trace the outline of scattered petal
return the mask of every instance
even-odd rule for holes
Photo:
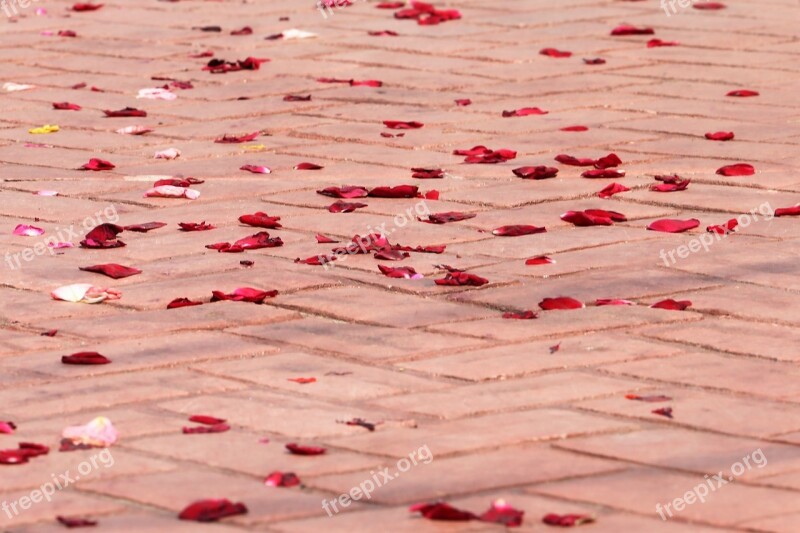
[[[653,308],[671,310],[682,311],[686,309],[692,305],[692,302],[687,300],[681,301],[677,301],[673,299],[665,299],[654,304],[649,307]]]
[[[630,191],[630,189],[620,184],[616,183],[612,183],[607,186],[597,193],[598,197],[605,199],[609,198],[616,194]]]
[[[665,407],[663,408],[656,409],[650,412],[652,412],[652,413],[672,419],[673,417],[673,409],[670,407]]]
[[[233,503],[226,499],[210,499],[197,501],[184,508],[179,515],[179,519],[201,522],[213,522],[226,517],[245,514],[249,511],[243,503]]]
[[[755,174],[755,169],[752,165],[744,163],[739,163],[737,164],[724,166],[720,168],[716,172],[716,174],[727,176],[749,176]]]
[[[719,131],[721,132],[706,133],[705,136],[706,139],[716,141],[728,141],[734,139],[734,132],[729,132]]]
[[[74,354],[62,356],[61,361],[63,364],[78,365],[99,365],[111,363],[111,360],[104,356],[96,352],[79,352]]]
[[[647,230],[671,233],[681,233],[696,228],[700,225],[700,221],[696,219],[681,220],[671,219],[662,219],[653,222],[647,226]]]
[[[111,263],[112,264],[103,264],[86,267],[79,267],[79,270],[103,274],[114,279],[121,279],[143,273],[140,269],[125,266]]]
[[[503,226],[493,230],[492,234],[496,236],[508,236],[512,237],[519,236],[542,233],[546,232],[546,227],[538,227],[530,225],[511,225],[509,226]]]
[[[307,456],[320,455],[325,453],[326,449],[321,447],[305,446],[294,443],[290,443],[285,445],[286,448],[291,454]]]
[[[557,310],[568,310],[584,308],[585,304],[577,300],[570,297],[558,297],[556,298],[545,298],[538,304],[540,308],[546,311]]]
[[[265,485],[275,487],[292,487],[300,484],[300,480],[296,474],[291,472],[287,473],[276,471],[267,476],[264,482]]]
[[[544,516],[542,522],[548,525],[563,527],[572,527],[594,522],[595,518],[588,515],[570,514],[560,515],[551,513]]]

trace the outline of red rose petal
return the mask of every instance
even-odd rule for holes
[[[324,168],[324,167],[316,164],[305,162],[304,162],[294,166],[294,170],[318,170]]]
[[[529,108],[531,107],[526,107],[515,110],[507,111],[502,111],[502,116],[506,118],[511,117],[521,117],[533,115],[544,115],[550,113],[537,107]]]
[[[107,161],[96,158],[91,158],[89,162],[81,166],[79,169],[84,170],[101,171],[114,169],[115,165]]]
[[[457,509],[446,503],[438,502],[440,503],[424,503],[413,505],[408,510],[413,513],[418,512],[425,518],[430,520],[453,521],[469,521],[477,518],[477,516],[470,512]]]
[[[308,378],[302,377],[298,377],[300,378],[289,378],[288,381],[291,381],[300,384],[308,384],[317,382],[316,378],[312,377]]]
[[[435,285],[446,286],[481,286],[489,283],[488,279],[476,275],[463,272],[448,272],[444,278],[435,280]]]
[[[440,169],[413,168],[412,169],[412,178],[421,179],[440,179],[444,178],[444,171]]]
[[[229,33],[233,36],[251,35],[253,32],[252,28],[248,26],[246,26],[238,30],[234,30]]]
[[[572,56],[572,52],[566,51],[561,51],[557,49],[553,48],[545,48],[540,50],[539,54],[554,58],[567,58]]]
[[[392,129],[402,129],[400,130],[409,129],[416,129],[423,128],[424,124],[414,121],[407,122],[401,121],[383,121],[383,123],[387,128]]]
[[[81,12],[94,11],[102,8],[104,4],[79,3],[77,3],[72,6],[72,10],[76,12]]]
[[[261,132],[259,131],[248,134],[235,135],[225,134],[221,137],[215,139],[214,143],[222,143],[224,144],[249,142],[255,140]]]
[[[539,314],[531,310],[527,310],[521,313],[511,312],[503,313],[502,318],[505,319],[519,319],[524,320],[537,319]]]
[[[558,162],[568,165],[573,166],[592,166],[596,164],[596,160],[588,158],[576,158],[576,157],[564,154],[558,154],[554,159]]]
[[[568,310],[584,308],[585,304],[575,299],[568,297],[558,297],[556,298],[545,298],[538,304],[540,308],[547,311],[554,310]]]
[[[623,24],[613,29],[611,33],[612,36],[618,36],[641,35],[651,35],[655,33],[653,29],[644,27],[640,28],[625,24]]]
[[[121,279],[142,273],[143,272],[139,269],[111,263],[112,264],[107,264],[95,265],[87,267],[79,267],[79,270],[103,274],[114,279]]]
[[[619,169],[607,168],[609,169],[593,169],[585,171],[581,174],[582,177],[590,179],[609,179],[620,178],[625,177],[626,171]]]
[[[518,177],[525,179],[532,179],[536,180],[554,178],[559,173],[557,168],[540,165],[541,166],[530,166],[513,169],[512,172]]]
[[[193,415],[187,419],[191,422],[199,423],[206,425],[215,425],[224,423],[226,420],[211,416],[205,415]]]
[[[177,298],[172,301],[167,305],[167,309],[173,309],[177,308],[195,306],[202,305],[202,302],[198,302],[192,301],[186,298]]]
[[[729,132],[719,131],[721,132],[707,133],[705,134],[705,138],[709,140],[720,141],[726,141],[734,139],[734,132]]]
[[[588,65],[601,65],[606,63],[606,60],[602,58],[585,58],[584,57],[583,62]]]
[[[548,525],[563,527],[572,527],[594,522],[594,518],[588,515],[571,514],[561,515],[551,513],[546,515],[542,518],[542,522]]]
[[[348,213],[353,212],[357,209],[361,208],[368,207],[368,204],[353,202],[344,202],[340,200],[327,207],[329,212],[334,213]]]
[[[204,231],[215,229],[215,225],[207,224],[204,221],[200,223],[185,223],[183,222],[179,223],[180,230],[185,232]]]
[[[387,277],[397,279],[415,279],[422,278],[422,275],[418,274],[413,267],[398,267],[396,268],[383,265],[378,265],[379,270]]]
[[[268,297],[274,297],[278,294],[278,290],[266,291],[262,291],[258,289],[245,287],[235,289],[232,293],[226,294],[220,291],[212,291],[212,297],[211,302],[222,301],[227,301],[247,302],[261,304]]]
[[[594,166],[598,169],[604,169],[616,167],[622,164],[621,160],[614,152],[600,158],[595,161]]]
[[[629,400],[633,400],[647,402],[656,402],[671,401],[672,399],[671,397],[663,395],[649,395],[643,396],[636,394],[626,394],[625,398]]]
[[[665,407],[663,408],[656,409],[650,412],[652,412],[652,413],[672,419],[673,417],[673,409],[670,407]]]
[[[662,219],[652,222],[647,228],[647,230],[671,233],[681,233],[695,228],[700,225],[700,221],[696,219],[681,220],[669,219]]]
[[[445,223],[461,221],[473,218],[477,216],[475,213],[449,212],[444,212],[442,213],[430,214],[427,219],[418,218],[420,221],[433,224],[445,224]]]
[[[776,209],[774,215],[775,217],[792,216],[796,216],[800,215],[800,205],[792,207],[784,208],[780,208]]]
[[[142,233],[146,233],[152,230],[161,228],[167,226],[167,224],[162,222],[149,222],[146,223],[124,226],[123,230],[128,231]]]
[[[716,171],[716,174],[727,176],[747,176],[755,174],[755,169],[752,165],[744,163],[739,163],[737,164],[724,166],[720,168]]]
[[[192,427],[182,427],[182,434],[204,434],[221,433],[226,432],[230,430],[230,426],[225,423],[218,423],[218,424],[198,426]]]
[[[300,484],[300,478],[295,474],[290,472],[288,473],[284,473],[277,471],[269,474],[265,479],[264,484],[268,486],[279,487],[292,487]]]
[[[181,511],[178,519],[202,522],[212,522],[230,516],[245,514],[248,512],[247,507],[242,503],[233,503],[226,499],[211,499],[197,501],[191,504]]]
[[[58,103],[52,103],[54,110],[71,110],[78,111],[82,109],[81,106],[67,102],[62,102]]]
[[[630,189],[620,184],[616,183],[612,183],[601,190],[596,194],[601,198],[606,199],[611,197],[616,194],[624,192],[630,191]]]
[[[418,194],[418,187],[411,185],[399,185],[401,186],[389,187],[384,186],[380,187],[375,187],[368,192],[368,196],[380,198],[415,198]]]
[[[686,309],[692,305],[692,302],[687,300],[682,301],[678,301],[671,299],[665,299],[654,304],[650,306],[652,308],[670,310],[682,311]]]
[[[708,226],[706,229],[707,232],[719,234],[726,235],[735,231],[735,229],[738,225],[738,220],[734,218],[722,225],[716,225]],[[777,215],[777,210],[776,211],[776,217]]]
[[[316,237],[317,243],[320,244],[336,243],[341,242],[321,234],[317,234]]]
[[[111,360],[96,352],[80,352],[66,356],[62,356],[61,361],[63,364],[78,365],[99,365],[111,363]]]
[[[761,94],[757,91],[749,90],[734,90],[727,93],[726,96],[731,97],[751,97],[758,96]]]
[[[537,256],[527,259],[525,263],[528,266],[535,266],[537,265],[552,264],[556,261],[546,256]]]
[[[305,446],[294,443],[290,443],[285,445],[286,449],[291,453],[295,455],[309,456],[320,455],[326,453],[326,449],[321,447]]]
[[[509,226],[503,226],[493,230],[492,234],[496,236],[505,236],[512,237],[519,236],[542,233],[546,232],[546,227],[538,227],[530,225],[511,225]]]
[[[577,125],[575,126],[571,126],[565,127],[560,129],[560,131],[569,132],[584,132],[589,130],[590,129],[586,126],[581,125]]]
[[[647,42],[647,48],[679,46],[680,43],[676,41],[666,41],[659,39],[652,39]]]
[[[143,110],[136,109],[136,108],[127,107],[122,109],[114,111],[104,110],[104,114],[108,117],[147,117],[147,112]]]
[[[98,522],[94,520],[87,519],[75,517],[57,516],[56,518],[58,522],[68,528],[91,527],[97,526]]]
[[[724,4],[719,2],[703,2],[701,3],[695,3],[691,6],[695,9],[702,10],[719,10],[728,7]]]
[[[468,106],[472,104],[472,101],[469,99],[456,99],[455,102],[457,105],[462,106]]]
[[[257,213],[240,216],[238,220],[242,223],[250,226],[269,229],[273,229],[282,227],[279,221],[282,217],[272,217],[263,212],[255,212]]]
[[[665,182],[660,184],[655,184],[650,187],[650,191],[661,192],[671,192],[682,191],[687,189],[689,185],[691,180],[687,179],[685,180],[681,180],[669,183]]]
[[[342,187],[329,187],[317,191],[317,194],[319,194],[335,198],[349,199],[358,198],[363,198],[368,196],[369,190],[364,187],[358,186],[344,186]]]
[[[479,516],[479,520],[490,523],[501,524],[507,527],[518,527],[522,525],[524,512],[516,509],[509,505],[503,500],[495,500],[489,509]]]

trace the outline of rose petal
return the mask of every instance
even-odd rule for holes
[[[294,443],[285,444],[285,448],[292,454],[297,455],[307,456],[320,455],[325,453],[326,449],[321,447],[305,446]]]
[[[142,273],[141,269],[134,268],[112,263],[108,264],[103,264],[84,267],[79,267],[79,270],[103,274],[114,279],[121,279]]]
[[[744,163],[739,163],[737,164],[729,165],[719,168],[716,172],[716,174],[727,176],[747,176],[755,174],[755,169],[752,165]]]
[[[74,354],[62,356],[61,361],[63,364],[78,365],[99,365],[111,363],[111,360],[104,356],[96,352],[79,352]]]
[[[179,515],[179,519],[201,522],[213,522],[226,517],[245,514],[249,511],[243,503],[233,503],[226,499],[213,499],[196,501],[183,509]]]
[[[647,230],[671,233],[681,233],[695,228],[700,225],[700,221],[696,219],[681,220],[671,219],[662,219],[652,222],[647,228]]]
[[[585,304],[577,300],[570,297],[558,297],[556,298],[545,298],[538,304],[540,308],[546,311],[555,310],[568,310],[584,308]]]

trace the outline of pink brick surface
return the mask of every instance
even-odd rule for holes
[[[57,514],[98,519],[97,531],[197,531],[175,515],[196,499],[225,498],[246,503],[249,514],[225,519],[218,531],[489,531],[501,527],[478,522],[433,522],[407,511],[410,504],[440,500],[479,514],[498,497],[526,513],[521,529],[541,531],[546,513],[591,514],[586,531],[704,532],[718,530],[788,532],[800,530],[800,423],[798,273],[800,227],[794,217],[772,218],[772,210],[800,203],[797,2],[793,0],[728,1],[717,11],[680,7],[668,15],[657,2],[610,0],[435,0],[436,9],[457,9],[462,18],[430,26],[400,19],[374,1],[354,0],[323,17],[311,1],[220,2],[107,0],[95,11],[76,12],[70,0],[0,3],[0,82],[34,85],[26,91],[0,91],[0,422],[14,422],[16,434],[0,434],[0,451],[28,441],[50,445],[50,454],[20,465],[0,465],[0,502],[15,503],[55,475],[74,470],[95,451],[58,452],[62,429],[108,416],[121,435],[112,448],[116,462],[16,515],[0,510],[0,531],[60,532]],[[443,254],[417,253],[396,262],[366,254],[347,256],[327,269],[294,261],[323,255],[375,230],[400,246],[447,246]],[[427,445],[433,457],[332,518],[321,505]],[[656,509],[759,449],[768,461],[665,521]],[[328,212],[335,199],[315,191],[348,185],[374,187],[412,185],[439,198],[353,198],[367,205],[353,213]],[[260,211],[279,217],[282,227],[266,230],[284,246],[233,254],[205,248],[209,244],[234,241],[260,232],[237,218]],[[101,221],[127,226],[153,221],[168,225],[147,233],[122,232],[125,247],[100,251],[76,246]],[[621,157],[624,178],[584,179],[584,169],[554,161],[559,154],[596,158],[612,153]],[[50,291],[75,282],[120,290],[122,299],[91,305],[53,301]],[[198,177],[199,200],[143,197],[157,179]],[[611,209],[628,217],[612,226],[576,227],[560,218],[566,210]],[[217,60],[269,59],[257,69],[215,75],[201,69],[211,59],[189,57],[209,49]],[[517,151],[516,160],[473,166],[452,151],[479,146]],[[247,287],[279,293],[262,304],[209,301],[212,294]],[[225,418],[231,430],[217,434],[183,435],[192,414]],[[137,99],[139,89],[165,86],[171,79],[193,83],[173,100]],[[78,269],[108,262],[138,268],[141,274],[118,280]],[[760,218],[719,240],[704,229],[749,212]],[[677,235],[646,230],[662,218],[700,220],[699,228]],[[463,270],[489,280],[482,286],[437,286],[448,270]],[[672,174],[692,180],[686,191],[666,193],[651,191],[654,176]],[[113,361],[103,366],[64,366],[62,355],[98,351]],[[511,170],[541,164],[560,170],[553,180],[520,180]],[[424,223],[417,216],[441,212],[473,213],[475,218],[439,225]],[[276,471],[297,473],[300,487],[267,488],[263,478]],[[542,311],[539,302],[554,297],[575,297],[586,309]],[[515,237],[494,236],[491,231],[508,225],[536,225],[547,232]],[[322,456],[292,456],[284,447],[290,442],[327,448]],[[756,166],[752,176],[724,177],[716,169],[739,162]],[[415,268],[422,280],[382,276],[378,266]],[[653,28],[655,35],[611,36],[621,24]],[[684,312],[648,307],[665,298],[693,302]],[[412,167],[442,168],[444,179],[413,179]],[[102,110],[146,109],[148,117],[106,118]],[[113,162],[111,172],[77,170],[93,157]],[[258,132],[258,138],[241,144],[214,143],[218,137]],[[606,200],[596,194],[613,181],[632,189]],[[308,39],[264,39],[293,28],[316,34]],[[19,223],[41,227],[46,234],[28,238],[12,234]],[[45,238],[71,241],[76,247],[47,253]],[[386,120],[422,122],[421,129],[388,130]],[[215,229],[182,233],[177,224],[206,221]],[[502,112],[537,106],[547,114],[503,117]],[[134,124],[155,130],[139,137],[115,132]],[[715,143],[704,136],[717,131],[734,131],[734,140]],[[202,306],[166,309],[177,297],[201,301]],[[178,160],[154,159],[155,152],[171,148],[182,151]],[[570,51],[573,56],[555,59],[539,53],[544,47]],[[60,132],[36,136],[30,128],[57,123]],[[534,320],[505,319],[503,313],[538,312]],[[760,91],[756,98],[727,97],[738,88]],[[652,38],[679,42],[678,46],[647,48]],[[656,403],[626,399],[626,395],[669,397]],[[243,165],[268,166],[271,174],[245,173]],[[82,105],[81,111],[54,110],[53,102]],[[556,262],[526,266],[525,261],[540,254]],[[350,86],[350,81],[381,80],[382,87]],[[597,306],[601,299],[628,300],[631,305]],[[321,170],[294,170],[302,162],[318,163]],[[286,95],[311,96],[309,101],[285,101]],[[339,242],[319,245],[318,233]],[[669,406],[672,419],[652,412]],[[231,35],[247,25],[253,34]],[[589,131],[562,131],[580,124]]]

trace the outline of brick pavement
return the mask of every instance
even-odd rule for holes
[[[28,440],[52,447],[51,453],[21,465],[0,465],[0,501],[16,502],[60,472],[72,471],[99,450],[57,451],[62,428],[106,415],[120,432],[112,467],[96,469],[68,489],[11,517],[0,511],[0,530],[18,532],[60,531],[56,515],[92,517],[103,531],[198,531],[175,515],[195,499],[225,498],[246,503],[249,513],[225,519],[215,531],[371,531],[377,526],[390,531],[495,531],[501,525],[429,522],[407,511],[409,504],[439,500],[478,513],[499,497],[526,513],[522,529],[543,530],[546,513],[592,515],[585,531],[797,531],[800,527],[800,391],[797,384],[799,230],[795,219],[766,217],[668,265],[661,255],[702,237],[704,228],[754,210],[792,207],[800,201],[796,156],[800,142],[798,7],[796,0],[725,0],[726,10],[682,8],[668,16],[656,1],[570,0],[451,1],[463,18],[433,26],[394,18],[391,10],[360,0],[323,18],[311,2],[109,1],[97,11],[74,12],[67,1],[7,3],[20,11],[13,21],[0,16],[0,83],[30,84],[28,91],[0,91],[0,241],[4,255],[0,278],[0,420],[17,424],[15,435],[0,434],[0,450]],[[457,211],[477,217],[438,226],[414,220],[420,199],[363,198],[368,207],[342,215],[326,211],[334,200],[314,192],[333,185],[392,186],[407,184],[441,193],[423,204],[433,212]],[[316,244],[316,233],[344,242],[384,225],[393,244],[447,246],[442,255],[415,253],[400,263],[353,255],[327,269],[293,261],[329,252],[334,244]],[[168,226],[145,233],[123,232],[124,248],[31,253],[16,268],[12,258],[73,224],[83,238],[85,217],[128,225],[160,220]],[[433,456],[331,518],[321,507],[379,470],[426,446]],[[204,248],[208,244],[236,240],[259,231],[236,222],[240,215],[258,211],[281,217],[281,247],[228,255]],[[766,459],[699,502],[677,509],[673,500],[760,449]],[[620,156],[625,178],[584,180],[581,168],[554,162],[557,153],[596,158],[612,152]],[[53,301],[49,291],[76,282],[121,289],[122,299],[89,305]],[[197,201],[142,197],[155,180],[177,176],[202,178]],[[575,227],[558,218],[565,210],[610,209],[628,216],[613,226]],[[517,150],[517,159],[494,165],[466,164],[451,152],[478,145]],[[270,58],[257,69],[215,75],[201,69],[210,59],[189,57],[207,50],[222,59]],[[502,313],[537,310],[540,300],[560,296],[576,297],[588,307],[569,311],[541,311],[535,320],[503,319]],[[240,287],[280,291],[263,304],[208,301],[212,291]],[[230,432],[186,436],[180,431],[196,413],[228,419]],[[439,286],[443,263],[489,279],[484,286]],[[193,89],[172,88],[175,100],[135,99],[138,90],[171,83],[154,77],[191,81]],[[142,269],[142,274],[116,281],[77,268],[113,262]],[[648,223],[663,219],[699,219],[700,227],[682,235],[647,231]],[[105,366],[63,366],[60,355],[96,350],[113,360]],[[653,193],[654,176],[676,173],[692,182],[685,192]],[[532,164],[559,168],[555,179],[520,180],[510,170]],[[547,233],[497,238],[490,231],[514,223],[547,226]],[[296,472],[300,487],[268,488],[262,480],[273,471]],[[424,279],[383,277],[376,265],[414,266]],[[283,447],[288,442],[324,446],[328,453],[314,457],[291,456]],[[754,176],[726,177],[714,173],[719,167],[741,162],[756,166]],[[99,173],[76,170],[92,157],[111,161],[117,168]],[[104,118],[102,110],[145,108],[147,118]],[[445,179],[412,180],[411,167],[442,168]],[[259,132],[259,138],[243,144],[214,144],[218,136]],[[655,35],[611,36],[620,24],[654,28]],[[292,27],[315,33],[314,38],[265,40]],[[667,298],[694,303],[682,312],[648,307]],[[614,180],[632,189],[606,200],[595,194]],[[208,232],[179,232],[177,223],[205,221],[218,227]],[[318,78],[381,80],[383,87],[318,82]],[[41,227],[46,234],[32,238],[11,235],[18,223]],[[504,118],[501,111],[538,106],[549,114]],[[421,129],[387,130],[383,120],[420,121]],[[374,432],[340,423],[355,418],[380,423]],[[141,137],[114,133],[134,124],[155,130]],[[202,306],[166,309],[179,296],[205,302]],[[176,160],[155,160],[154,152],[173,147],[183,152]],[[704,133],[734,131],[733,141],[711,142]],[[668,395],[664,403],[629,400],[626,395]],[[238,169],[245,164],[269,166],[272,174],[250,174]],[[34,136],[28,129],[57,123],[60,132]],[[602,298],[632,300],[633,306],[597,306]],[[528,267],[526,258],[549,255],[556,263]],[[53,102],[78,103],[81,111],[53,110]],[[571,51],[564,59],[539,54],[543,48]],[[738,88],[759,91],[756,97],[725,96]],[[661,520],[658,505],[671,504],[672,519]],[[301,162],[318,163],[322,170],[293,170]],[[653,37],[680,45],[647,48]],[[670,406],[672,419],[651,411]],[[289,93],[312,99],[284,102]],[[251,35],[230,34],[251,25]],[[588,131],[561,131],[580,124]]]

